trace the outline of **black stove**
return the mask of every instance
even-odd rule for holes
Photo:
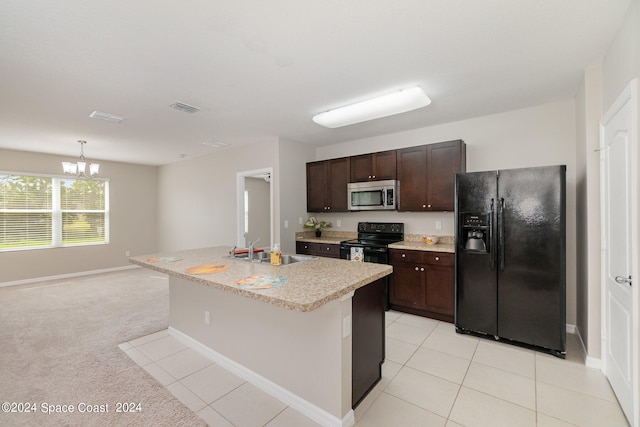
[[[384,223],[360,222],[358,225],[358,239],[341,241],[341,248],[347,249],[351,247],[357,247],[381,249],[382,248],[386,249],[388,245],[404,239],[404,223]],[[347,257],[346,259],[351,259]]]
[[[350,250],[351,247],[361,247],[365,249],[383,249],[386,251],[388,245],[400,241],[404,240],[404,223],[383,223],[361,222],[358,225],[358,239],[342,241],[340,245],[341,249]],[[343,257],[341,253],[341,258],[350,259],[349,257]]]
[[[360,222],[358,225],[358,239],[342,241],[340,244],[340,258],[350,260],[353,252],[358,248],[357,252],[361,254],[364,262],[369,262],[385,264],[389,264],[388,249],[388,245],[394,243],[404,240],[404,223],[384,223]],[[389,310],[388,295],[388,275],[385,279],[385,310]]]

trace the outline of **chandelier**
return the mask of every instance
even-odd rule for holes
[[[89,163],[89,173],[87,176],[86,169],[87,164],[84,156],[84,152],[83,148],[87,141],[82,140],[78,140],[81,146],[80,159],[76,162],[62,162],[63,170],[66,175],[73,175],[79,177],[92,178],[98,176],[100,164],[96,163]]]

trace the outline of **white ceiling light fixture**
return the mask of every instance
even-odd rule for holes
[[[427,106],[432,102],[420,87],[413,87],[375,98],[331,110],[318,114],[313,117],[313,121],[322,126],[330,128],[335,128],[394,115],[410,111]]]
[[[62,162],[63,170],[66,175],[72,175],[77,177],[92,178],[98,176],[100,164],[94,163],[89,164],[89,173],[87,176],[86,169],[86,160],[85,160],[83,148],[86,143],[87,142],[83,140],[79,140],[81,147],[80,159],[76,162]]]

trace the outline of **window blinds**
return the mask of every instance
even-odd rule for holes
[[[81,180],[53,177],[0,174],[0,250],[8,250],[63,246],[85,244],[101,244],[108,243],[108,180]]]

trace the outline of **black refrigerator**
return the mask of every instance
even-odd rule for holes
[[[544,351],[563,358],[566,348],[566,165],[457,174],[455,187],[456,269],[455,325],[457,333],[470,333]]]

